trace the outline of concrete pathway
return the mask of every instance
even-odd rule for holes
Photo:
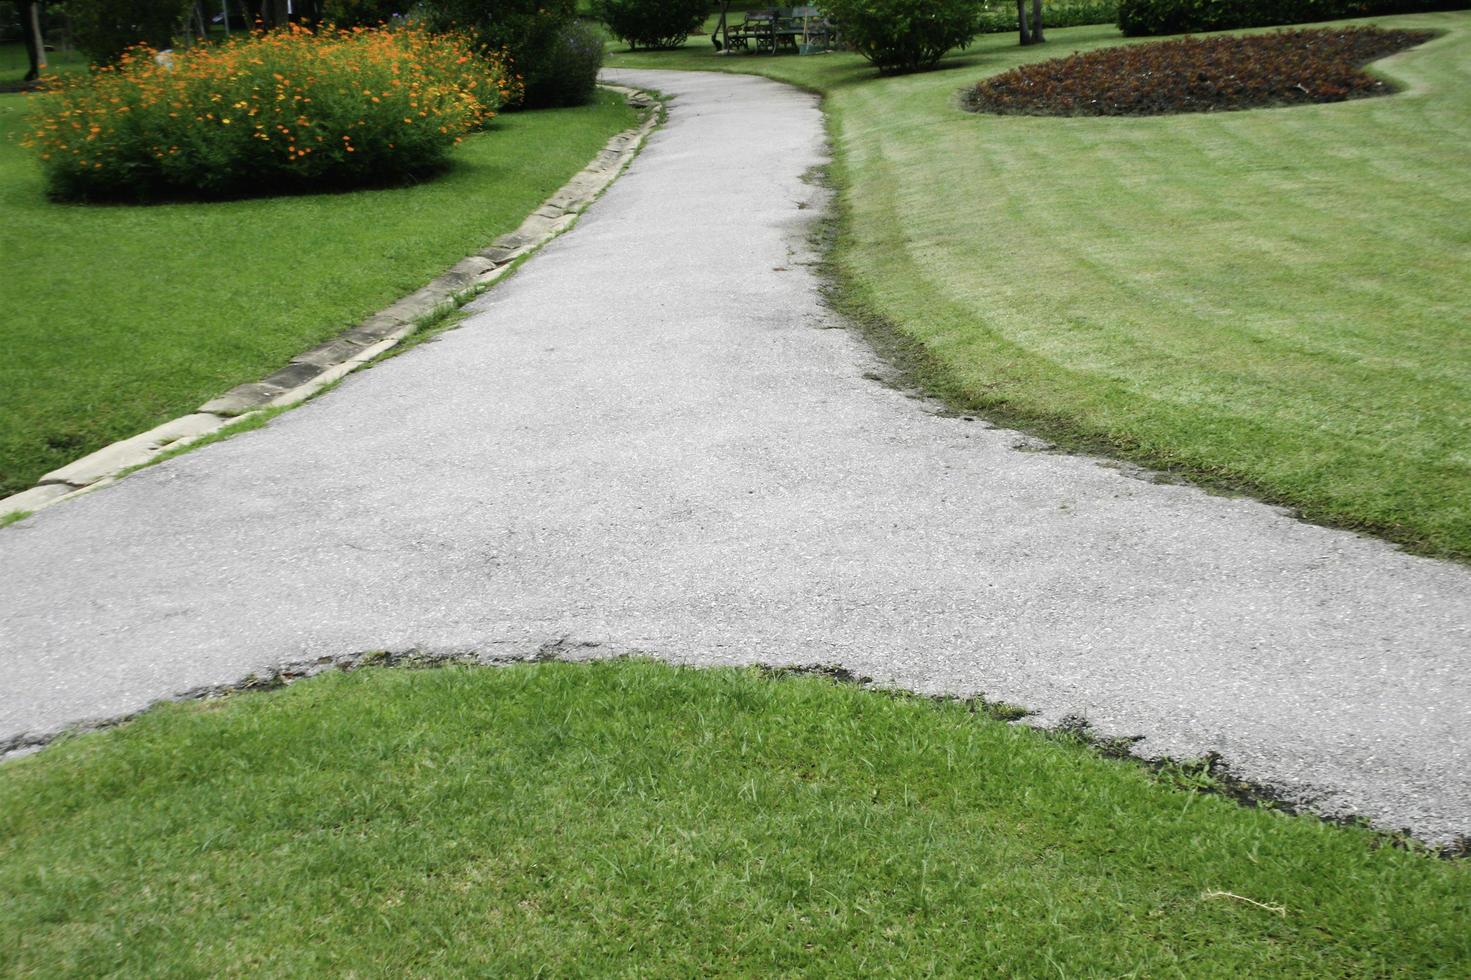
[[[1143,481],[1095,460],[1016,450],[1017,434],[936,413],[865,376],[873,358],[820,307],[804,244],[815,196],[799,176],[824,158],[814,98],[761,79],[635,71],[623,77],[676,95],[669,124],[582,223],[484,298],[462,328],[360,376],[261,430],[206,448],[0,532],[0,738],[133,711],[177,691],[236,680],[270,664],[377,649],[465,650],[512,657],[550,646],[586,657],[639,651],[690,663],[838,663],[882,681],[927,692],[979,693],[1033,707],[1048,721],[1080,713],[1104,733],[1148,735],[1143,751],[1188,756],[1216,750],[1244,776],[1283,785],[1329,812],[1353,811],[1441,842],[1471,831],[1471,569],[1402,555],[1380,542],[1296,522],[1266,506]]]

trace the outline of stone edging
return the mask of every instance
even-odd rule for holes
[[[641,124],[612,137],[592,162],[544,202],[514,232],[496,238],[488,248],[466,258],[423,287],[332,339],[295,357],[286,366],[258,381],[239,385],[185,415],[143,433],[113,443],[44,475],[34,487],[0,500],[0,518],[19,512],[32,512],[113,483],[126,470],[145,464],[162,452],[183,447],[265,409],[294,406],[388,351],[431,321],[462,306],[506,275],[519,261],[568,229],[627,166],[658,122],[663,105],[647,93],[620,85],[601,84],[602,88],[622,94],[635,109],[652,110]]]

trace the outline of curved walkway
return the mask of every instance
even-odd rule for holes
[[[133,711],[177,691],[236,680],[271,664],[378,649],[466,650],[507,657],[549,648],[584,656],[642,652],[693,663],[839,663],[877,680],[927,692],[979,693],[1036,708],[1045,722],[1083,714],[1103,733],[1147,735],[1142,751],[1187,756],[1216,750],[1243,776],[1284,786],[1330,812],[1353,811],[1441,842],[1471,831],[1471,569],[1399,554],[1380,542],[1296,522],[1261,504],[1145,482],[1092,459],[1017,450],[1017,434],[930,412],[924,404],[865,378],[873,357],[821,307],[803,242],[818,199],[800,175],[823,160],[821,118],[813,97],[769,81],[735,76],[632,72],[620,79],[674,94],[669,123],[578,226],[475,305],[468,323],[254,432],[205,448],[0,532],[0,738]]]

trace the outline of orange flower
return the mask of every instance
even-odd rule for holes
[[[292,131],[280,123],[291,122],[306,140],[322,146],[335,130],[345,151],[406,168],[436,158],[493,117],[501,101],[513,97],[520,84],[505,70],[503,57],[482,58],[462,36],[432,36],[415,27],[398,29],[312,30],[296,25],[282,30],[239,35],[225,42],[177,51],[166,69],[145,46],[129,50],[114,68],[58,80],[51,92],[39,96],[23,144],[36,152],[53,183],[77,187],[129,179],[207,187],[222,181],[268,181],[275,170],[297,167],[312,147],[296,148]],[[331,162],[326,158],[310,168],[314,178],[331,181]],[[260,145],[272,143],[271,132],[281,133],[283,153]],[[199,151],[183,153],[185,144]]]

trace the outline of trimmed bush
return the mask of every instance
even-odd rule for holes
[[[673,49],[683,45],[691,33],[702,25],[709,7],[708,0],[595,0],[594,11],[613,35],[627,43],[630,48]]]
[[[269,33],[241,36],[224,44],[175,52],[167,65],[149,48],[130,48],[115,67],[64,79],[37,103],[27,144],[38,153],[52,194],[64,198],[151,198],[184,195],[222,196],[308,189],[335,189],[423,176],[444,164],[452,147],[493,115],[501,100],[516,94],[501,67],[476,55],[468,39],[416,30],[309,30],[293,27]]]
[[[1471,0],[1119,0],[1118,24],[1124,34],[1130,36],[1150,36],[1214,31],[1324,21],[1347,18],[1465,8],[1471,5]]]
[[[596,88],[597,74],[602,66],[605,50],[605,40],[602,33],[595,25],[575,20],[560,31],[548,53],[544,68],[540,104],[546,106],[569,106],[582,105],[592,101]]]
[[[1329,102],[1390,93],[1390,85],[1362,71],[1362,65],[1429,40],[1433,33],[1358,27],[1335,30],[1297,30],[1254,35],[1182,39],[1114,47],[1021,67],[983,80],[968,96],[966,105],[974,111],[1004,114],[1089,116],[1106,115],[1149,115],[1243,109],[1265,106]]]
[[[171,47],[174,34],[182,25],[187,11],[192,5],[192,0],[67,0],[66,7],[73,44],[95,65],[113,64],[129,47],[144,44],[161,50]]]
[[[528,108],[557,105],[556,96],[560,86],[555,77],[553,52],[563,31],[575,20],[576,0],[423,0],[425,23],[434,30],[467,30],[485,53],[502,53],[509,59],[512,70],[521,76],[524,86],[524,103]]]
[[[856,51],[876,66],[882,74],[899,74],[931,67],[950,49],[966,47],[977,31],[980,6],[974,0],[827,0],[821,5],[824,12],[841,25],[844,38]]]

